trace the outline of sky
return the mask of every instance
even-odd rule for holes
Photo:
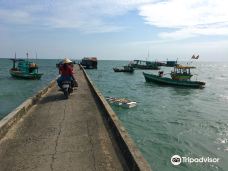
[[[135,59],[150,60],[185,60],[189,60],[193,54],[200,56],[199,60],[206,61],[228,61],[228,0],[98,0],[38,0],[34,1],[28,0],[0,0],[0,58],[5,58],[14,57],[15,51],[18,57],[26,57],[27,51],[32,59],[37,52],[38,58],[61,58],[68,57],[72,59],[80,59],[86,56],[95,56],[99,59],[114,60],[131,60]]]

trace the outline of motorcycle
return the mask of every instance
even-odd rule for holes
[[[71,92],[72,93],[73,92],[73,88],[72,83],[71,81],[62,81],[61,85],[62,89],[63,92],[66,99],[68,99]]]

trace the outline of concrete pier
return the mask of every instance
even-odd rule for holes
[[[93,88],[86,75],[77,65],[75,71],[79,86],[70,96],[69,99],[65,100],[63,94],[54,83],[47,91],[46,95],[38,100],[33,99],[28,110],[23,110],[24,112],[17,117],[16,121],[12,121],[14,116],[10,119],[3,119],[0,124],[0,136],[2,137],[0,141],[0,171],[29,171],[33,170],[38,171],[81,171],[119,170],[150,170],[150,168],[129,138],[128,136],[125,141],[129,141],[131,145],[125,142],[120,133],[112,133],[119,130],[110,125],[110,119],[107,120],[107,113],[111,109],[105,109],[104,104],[100,104],[102,100]]]

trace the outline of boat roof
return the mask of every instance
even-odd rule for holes
[[[13,58],[8,59],[16,62],[23,61],[25,61],[25,59],[15,58],[17,59]]]
[[[97,61],[97,57],[85,57],[81,60],[86,60]]]
[[[197,67],[192,66],[188,66],[178,65],[176,66],[175,67],[175,68],[180,69],[193,69]]]
[[[147,62],[151,62],[150,61],[142,60],[136,60],[138,59],[134,60],[135,61]]]

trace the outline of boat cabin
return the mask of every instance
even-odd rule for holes
[[[166,66],[169,67],[173,67],[178,65],[177,62],[178,61],[166,61]]]
[[[27,60],[21,59],[11,59],[13,62],[13,66],[11,70],[14,71],[20,71],[26,73],[37,73],[38,71],[37,72],[38,68],[38,65],[34,63]],[[18,63],[17,66],[16,68],[16,63]]]
[[[187,81],[185,80],[190,80],[193,75],[192,75],[190,70],[196,68],[192,66],[186,66],[178,65],[174,67],[174,71],[171,72],[171,78],[174,80],[183,80]]]
[[[87,69],[97,69],[97,58],[95,57],[84,57],[81,62],[80,64]]]
[[[142,69],[146,69],[159,70],[160,68],[158,64],[157,63],[157,62],[148,61],[138,60],[135,60],[129,64],[134,68]]]

